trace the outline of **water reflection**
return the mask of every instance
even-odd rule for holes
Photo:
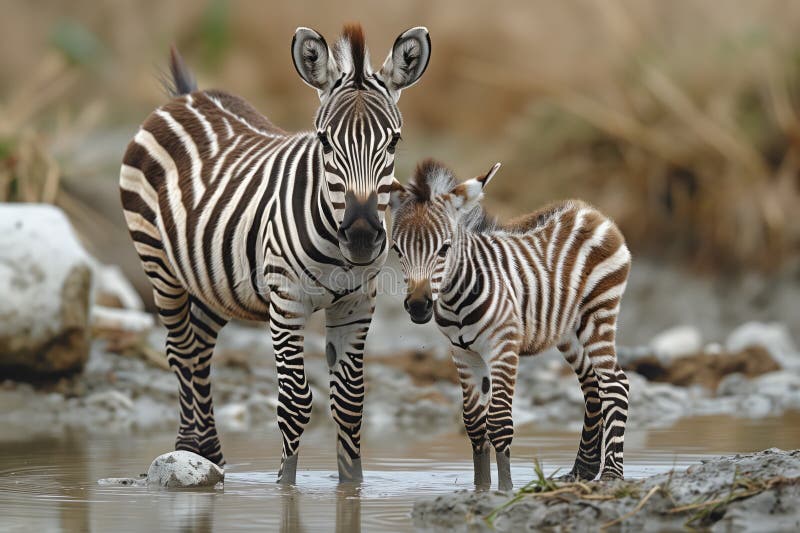
[[[158,495],[157,501],[159,524],[170,524],[175,531],[209,533],[214,530],[214,512],[218,494],[209,491],[165,490]]]
[[[336,490],[335,526],[334,532],[339,533],[361,533],[361,483],[346,483],[338,486]],[[317,527],[306,528],[302,522],[300,509],[304,499],[303,495],[296,487],[281,487],[281,520],[280,529],[281,533],[305,533],[321,530]],[[310,505],[314,505],[313,501],[307,503],[306,508]]]
[[[149,459],[172,447],[173,434],[100,437],[81,435],[68,439],[28,439],[11,442],[9,434],[0,434],[0,529],[27,531],[224,531],[248,529],[259,531],[307,532],[412,531],[410,513],[414,501],[458,489],[470,489],[472,481],[472,456],[463,434],[428,436],[389,433],[365,439],[365,482],[338,486],[333,449],[335,438],[332,427],[305,441],[297,487],[284,487],[275,483],[275,450],[281,448],[277,431],[255,432],[224,435],[229,457],[247,461],[229,465],[223,491],[178,491],[149,489],[144,487],[98,486],[97,479],[108,477],[131,477],[143,472]],[[626,442],[626,475],[637,477],[688,465],[705,457],[726,453],[752,451],[773,446],[792,449],[800,446],[800,415],[790,414],[781,417],[759,420],[706,417],[682,421],[669,429],[631,430]],[[541,458],[547,473],[571,466],[579,431],[543,431],[533,426],[521,426],[515,436],[512,475],[517,486],[522,486],[533,477],[532,458]]]

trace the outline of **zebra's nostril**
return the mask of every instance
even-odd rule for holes
[[[425,308],[426,312],[431,310],[431,309],[433,305],[433,300],[429,298],[426,298],[425,303]]]
[[[345,243],[349,242],[346,229],[340,227],[340,228],[337,233],[338,240],[343,243]]]
[[[410,307],[408,298],[407,298],[405,299],[404,300],[404,309],[408,312],[410,312]]]

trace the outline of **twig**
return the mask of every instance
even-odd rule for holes
[[[600,528],[602,530],[606,529],[619,523],[631,517],[641,510],[646,503],[652,495],[656,493],[660,488],[659,486],[655,486],[643,497],[633,510],[621,516],[616,519],[609,522],[604,523]]]

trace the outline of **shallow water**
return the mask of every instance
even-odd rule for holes
[[[99,486],[96,480],[107,477],[133,477],[145,471],[151,459],[172,448],[173,434],[102,436],[77,435],[64,439],[14,440],[13,435],[3,435],[0,444],[0,530],[9,531],[245,530],[316,531],[412,531],[410,513],[414,500],[472,486],[471,455],[466,437],[457,433],[429,436],[413,433],[389,433],[364,439],[365,482],[356,488],[337,486],[333,431],[327,427],[317,427],[303,435],[297,488],[283,488],[275,483],[280,447],[277,430],[223,434],[223,446],[228,462],[224,491],[168,491],[141,487]],[[686,466],[708,456],[760,450],[767,447],[800,448],[800,414],[793,414],[756,421],[718,417],[687,418],[671,428],[627,432],[625,467],[627,477],[639,477]],[[530,425],[518,428],[512,451],[514,485],[521,486],[533,477],[533,457],[539,457],[548,473],[570,469],[577,443],[578,433],[545,431]]]

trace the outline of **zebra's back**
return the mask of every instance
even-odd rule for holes
[[[152,280],[167,276],[174,277],[191,295],[222,315],[251,319],[266,318],[268,300],[254,273],[259,259],[255,249],[257,234],[265,229],[254,225],[257,212],[264,213],[273,202],[281,175],[274,164],[281,152],[302,141],[302,136],[292,136],[275,126],[242,99],[219,91],[199,91],[173,99],[152,113],[143,123],[125,152],[120,177],[121,197],[126,219],[137,250]]]
[[[555,203],[503,227],[513,233],[507,237],[512,256],[506,263],[517,267],[504,269],[517,298],[519,315],[524,324],[524,353],[537,353],[558,341],[564,334],[580,324],[576,323],[580,318],[604,307],[617,307],[624,291],[629,270],[631,256],[621,232],[614,222],[594,207],[580,200],[569,200]]]

